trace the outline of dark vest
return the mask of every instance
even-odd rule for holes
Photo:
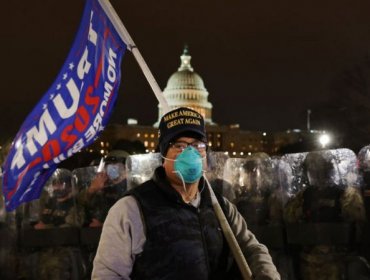
[[[268,201],[268,197],[266,194],[254,193],[250,192],[245,194],[241,196],[236,204],[238,210],[244,218],[249,225],[264,225],[268,223],[269,216]]]
[[[319,223],[336,222],[342,222],[341,208],[340,203],[340,199],[344,191],[339,188],[334,186],[330,187],[322,187],[320,188],[312,186],[314,187],[308,187],[304,192],[304,196],[303,211],[304,217],[307,222]]]
[[[190,279],[194,280],[201,279],[227,279],[225,273],[228,262],[229,250],[222,233],[221,228],[213,210],[207,187],[205,186],[201,194],[201,203],[198,209],[183,202],[180,195],[174,190],[164,178],[164,168],[158,168],[153,179],[132,190],[130,193],[137,199],[143,215],[147,239],[142,252],[136,259],[131,276],[132,279]],[[199,186],[203,185],[202,179]]]

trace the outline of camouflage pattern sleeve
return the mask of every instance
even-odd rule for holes
[[[88,189],[86,189],[88,188],[84,189],[78,194],[77,199],[77,203],[82,206],[85,207],[88,205],[89,205],[89,201],[91,197],[88,193]]]
[[[358,189],[353,187],[349,187],[347,188],[346,188],[341,199],[341,203],[343,219],[346,221],[351,222],[365,222],[366,218],[364,203],[361,195]]]
[[[268,199],[269,219],[269,223],[272,224],[281,224],[283,220],[283,201],[279,195],[279,194],[274,192],[274,193],[271,194]]]
[[[81,205],[76,205],[76,206],[71,208],[65,218],[65,224],[64,224],[59,227],[82,227],[83,224],[85,219],[85,213],[83,207],[79,206]]]
[[[287,202],[285,206],[283,216],[284,214],[284,221],[287,223],[295,223],[301,221],[303,217],[303,191],[299,191],[298,194],[293,197]]]

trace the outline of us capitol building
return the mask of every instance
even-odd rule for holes
[[[317,134],[322,134],[322,131],[312,131],[290,130],[282,132],[269,133],[262,131],[248,131],[240,129],[238,124],[225,125],[217,124],[212,120],[212,112],[213,106],[208,100],[209,94],[200,75],[196,73],[191,65],[191,57],[186,46],[180,58],[181,64],[177,71],[171,75],[163,92],[163,94],[166,99],[171,110],[178,107],[188,107],[197,111],[204,117],[207,132],[208,144],[213,151],[223,151],[231,156],[238,157],[247,156],[257,152],[265,152],[271,155],[277,154],[282,147],[299,142],[308,136],[317,138]],[[104,155],[110,150],[116,142],[120,140],[136,142],[140,141],[145,147],[146,152],[155,152],[158,142],[157,138],[159,121],[164,112],[159,104],[158,106],[158,120],[151,126],[138,125],[135,120],[129,119],[128,124],[112,124],[108,125],[100,137],[92,146],[88,148],[91,152],[96,151]]]

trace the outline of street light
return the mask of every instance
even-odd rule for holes
[[[323,149],[324,148],[326,147],[328,143],[330,143],[331,140],[328,134],[323,134],[319,137],[319,141]]]

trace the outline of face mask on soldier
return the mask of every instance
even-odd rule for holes
[[[120,176],[120,169],[118,165],[113,164],[109,164],[107,167],[107,174],[110,180],[113,181],[119,178]]]
[[[53,190],[52,195],[56,198],[63,198],[67,196],[69,192],[65,183],[61,184],[59,184],[53,185]]]

